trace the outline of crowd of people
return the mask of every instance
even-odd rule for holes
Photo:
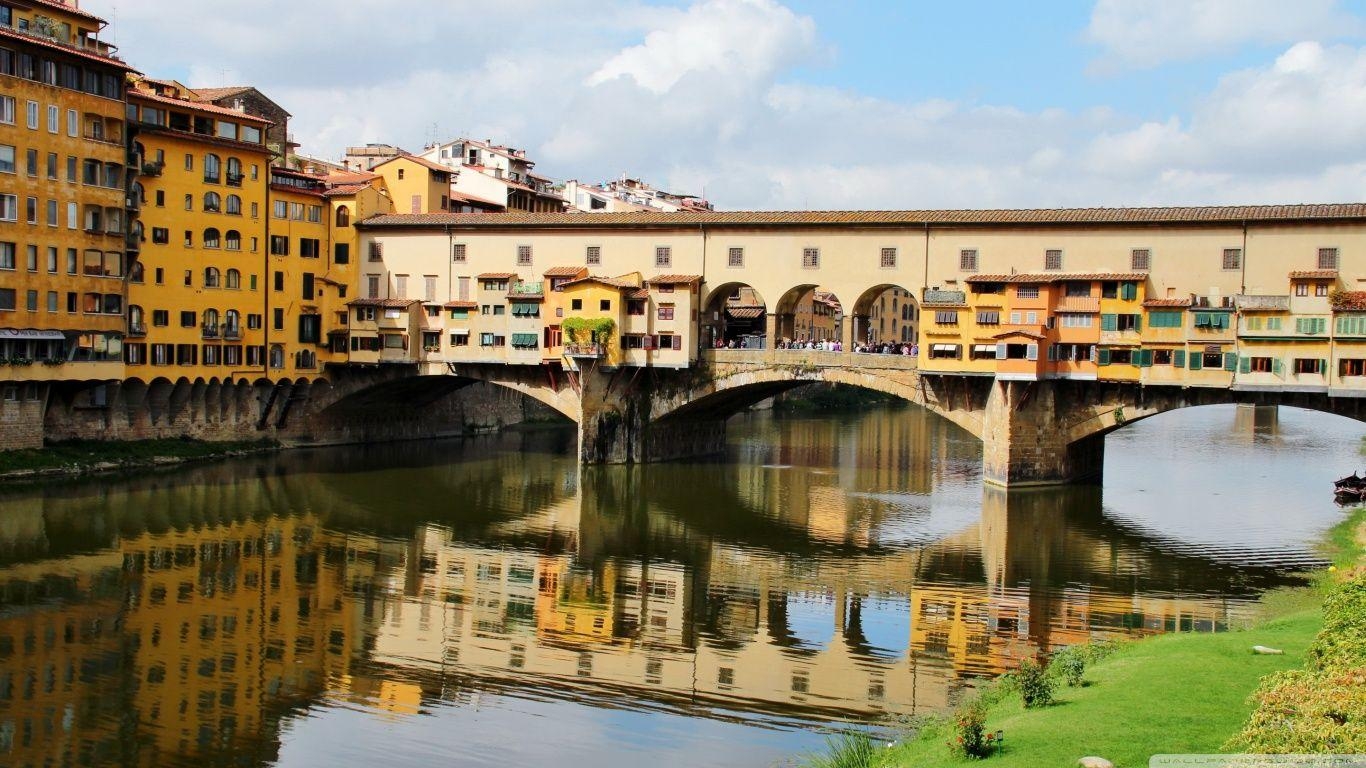
[[[919,350],[916,344],[901,342],[862,342],[853,344],[853,352],[861,354],[877,354],[918,356]],[[840,340],[789,339],[785,338],[778,341],[776,348],[782,350],[807,350],[829,352],[842,352],[846,350]],[[747,337],[727,340],[718,339],[715,344],[716,349],[731,349],[760,348]]]

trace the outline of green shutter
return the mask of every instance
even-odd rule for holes
[[[1106,366],[1110,365],[1111,357],[1111,351],[1108,349],[1100,349],[1098,352],[1098,366]]]
[[[1003,342],[996,344],[996,359],[1003,360],[1007,358],[1007,345]]]
[[[1142,327],[1142,318],[1141,314],[1134,314],[1134,331],[1141,331]]]
[[[1267,319],[1266,326],[1268,330],[1281,330],[1282,326],[1282,318],[1278,317],[1271,317]]]
[[[1203,358],[1201,352],[1191,352],[1189,360],[1189,369],[1193,371],[1202,370],[1203,364]]]
[[[1153,364],[1153,350],[1149,349],[1142,349],[1138,351],[1140,367],[1151,367]]]
[[[1328,374],[1328,359],[1321,359],[1319,368],[1318,372],[1322,375],[1327,376]]]
[[[1278,377],[1283,377],[1284,368],[1283,361],[1279,358],[1275,358],[1273,361],[1273,373]]]
[[[1326,329],[1326,318],[1315,318],[1315,333],[1324,333]]]
[[[1224,353],[1224,370],[1232,372],[1237,370],[1238,364],[1238,354],[1231,352]]]
[[[1120,297],[1121,299],[1131,301],[1137,299],[1137,284],[1130,282],[1121,283]]]
[[[1101,314],[1101,331],[1117,331],[1117,314]]]
[[[1251,371],[1251,358],[1245,356],[1240,358],[1239,363],[1239,372],[1243,374],[1249,374]]]
[[[1173,367],[1178,368],[1184,368],[1186,361],[1186,350],[1174,350],[1172,360]]]

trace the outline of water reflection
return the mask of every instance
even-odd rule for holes
[[[763,741],[762,729],[944,710],[982,677],[998,674],[1031,653],[1110,634],[1224,630],[1261,590],[1290,579],[1282,567],[1184,551],[1106,514],[1096,487],[1007,495],[981,486],[974,474],[981,450],[955,428],[909,408],[856,419],[757,420],[726,463],[578,470],[560,432],[508,435],[479,441],[300,453],[139,477],[8,493],[0,499],[0,749],[6,765],[294,764],[379,751],[391,764],[428,763],[433,750],[463,747],[470,762],[506,763],[514,756],[626,765],[652,754],[667,763],[738,764],[795,748]],[[389,729],[441,720],[442,734],[395,742]],[[540,735],[534,723],[584,721],[593,726]],[[488,733],[489,717],[519,731],[499,742]],[[688,722],[684,739],[660,724]],[[687,750],[698,737],[709,741],[702,755]],[[306,743],[309,760],[290,756]]]

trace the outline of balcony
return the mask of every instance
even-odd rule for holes
[[[206,325],[201,327],[202,333],[202,338],[207,339],[217,339],[220,335],[220,331],[219,327],[215,325],[213,326]]]
[[[923,304],[928,306],[933,305],[956,306],[963,306],[966,302],[966,292],[962,291],[956,291],[932,289],[928,289],[924,291]]]
[[[225,340],[241,340],[241,330],[240,326],[225,326],[222,333],[222,338]]]
[[[226,182],[228,186],[235,187],[241,187],[244,179],[244,175],[240,173],[228,173],[226,176]]]
[[[595,343],[593,344],[572,344],[564,344],[564,355],[572,357],[597,358],[602,358],[605,353],[604,345]]]
[[[129,252],[140,252],[141,248],[141,237],[134,233],[129,233],[125,238],[125,249]]]
[[[130,337],[145,337],[147,333],[147,329],[145,323],[129,323],[127,330],[127,335]]]
[[[149,177],[161,177],[165,167],[165,162],[156,161],[158,162],[144,163],[141,168],[141,175]]]

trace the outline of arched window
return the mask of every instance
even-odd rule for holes
[[[129,305],[128,310],[128,333],[135,335],[142,335],[146,333],[143,310],[139,305]]]
[[[224,324],[225,334],[230,337],[235,336],[240,329],[240,314],[237,310],[231,309],[226,311]]]
[[[219,183],[221,176],[221,159],[215,154],[206,154],[204,166],[204,182]]]
[[[220,232],[215,228],[209,228],[204,231],[203,238],[203,247],[208,248],[220,248]]]
[[[134,261],[131,266],[129,272],[129,278],[130,282],[140,284],[144,282],[144,267],[141,261]]]
[[[228,230],[225,234],[225,249],[235,251],[241,249],[241,236],[239,232],[235,230]]]
[[[218,193],[210,191],[205,193],[204,197],[203,210],[206,212],[220,212],[221,208],[221,198]]]
[[[209,288],[217,288],[220,284],[220,271],[214,267],[206,267],[204,274],[204,287]]]
[[[225,213],[231,215],[242,215],[242,202],[240,196],[233,194],[229,194],[226,198],[226,202]]]
[[[139,165],[145,162],[145,157],[146,153],[144,145],[140,142],[134,141],[134,152]]]
[[[146,199],[145,188],[141,182],[135,182],[133,186],[133,198],[139,206],[146,203]]]
[[[225,287],[228,289],[240,289],[240,273],[237,269],[231,268],[227,270],[225,277]]]
[[[282,345],[271,345],[269,353],[269,364],[272,369],[284,369],[285,357],[284,350]]]
[[[335,226],[339,228],[344,227],[348,227],[350,222],[350,212],[348,206],[339,206],[336,211],[336,221]]]
[[[202,320],[201,324],[203,329],[206,334],[210,333],[214,333],[218,330],[219,324],[219,314],[218,310],[210,308],[205,310],[202,315]]]
[[[226,181],[229,186],[240,186],[243,179],[241,159],[234,157],[227,158],[226,177]]]

